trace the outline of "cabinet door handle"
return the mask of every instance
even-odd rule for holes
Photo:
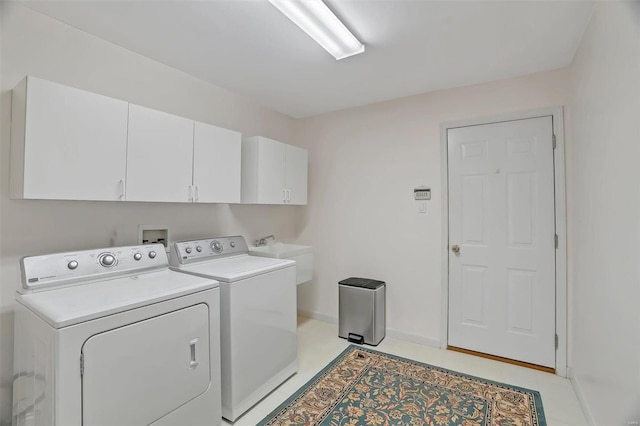
[[[196,185],[195,188],[195,201],[197,202],[199,199],[199,186]]]
[[[193,202],[193,187],[194,186],[190,185],[188,187],[188,200],[189,202]]]
[[[286,189],[284,189],[282,190],[283,194],[283,202],[285,203],[287,202],[286,193]]]
[[[287,202],[290,203],[291,199],[291,190],[289,189],[287,189]]]
[[[122,179],[119,181],[120,191],[119,199],[122,200],[125,198],[125,181],[126,180]]]
[[[199,340],[199,338],[195,338],[189,341],[190,351],[190,360],[189,367],[190,369],[194,369],[198,366],[198,362],[196,360],[196,344]]]

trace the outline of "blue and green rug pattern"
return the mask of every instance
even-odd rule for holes
[[[542,426],[546,425],[540,394],[535,391],[479,378],[357,346],[351,345],[318,374],[264,419],[260,422],[259,426],[303,425],[308,426],[408,425],[450,426]]]

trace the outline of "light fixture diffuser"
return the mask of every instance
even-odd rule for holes
[[[357,54],[364,52],[365,48],[346,27],[321,0],[268,0],[273,5],[298,26],[320,45],[338,60]]]

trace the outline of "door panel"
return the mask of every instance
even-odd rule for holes
[[[484,245],[487,232],[486,227],[487,226],[486,219],[485,193],[486,181],[485,176],[462,176],[462,207],[466,213],[462,218],[462,236],[464,243],[479,245]]]
[[[530,271],[508,269],[507,289],[508,297],[507,328],[509,331],[533,333],[533,321],[531,305],[533,287],[535,280],[535,273]]]
[[[208,307],[204,303],[92,336],[83,344],[84,372],[82,380],[83,425],[122,425],[149,424],[206,391],[210,383]]]
[[[477,303],[485,300],[486,267],[464,266],[462,272],[463,302],[463,322],[468,325],[482,326],[486,327],[484,311],[484,303]]]
[[[537,192],[536,184],[537,180],[534,173],[527,172],[523,173],[508,174],[507,179],[507,209],[508,227],[507,231],[508,235],[507,240],[510,247],[531,247],[535,246],[535,228],[536,224],[534,216],[535,212],[535,196]]]
[[[554,178],[551,116],[538,118],[450,129],[448,133],[449,209],[449,246],[460,245],[459,254],[449,250],[449,345],[550,367],[555,367],[555,255]]]

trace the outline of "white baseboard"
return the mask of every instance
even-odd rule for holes
[[[317,312],[313,312],[301,310],[298,310],[298,315],[317,320],[333,324],[338,324],[338,320],[337,317],[332,316],[318,313]]]
[[[581,387],[579,381],[575,376],[572,368],[567,366],[567,376],[569,379],[575,392],[586,419],[587,423],[591,426],[596,426],[595,420],[588,405]]]
[[[386,331],[386,335],[393,338],[436,348],[440,348],[440,342],[439,340],[427,338],[422,336],[393,329],[387,328]],[[298,310],[298,315],[329,323],[334,324],[338,324],[338,318],[336,317],[319,313],[301,310]]]
[[[436,348],[440,349],[440,341],[436,339],[432,339],[428,338],[418,335],[404,332],[397,330],[387,328],[386,332],[387,336],[398,339]]]

